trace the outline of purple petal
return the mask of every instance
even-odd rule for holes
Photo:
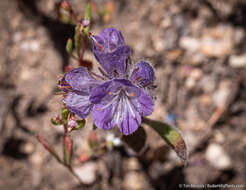
[[[69,92],[66,97],[65,100],[66,106],[70,112],[71,112],[78,115],[79,116],[84,119],[85,118],[88,116],[93,106],[89,100],[89,95],[82,95],[71,92]]]
[[[114,28],[110,27],[103,30],[96,36],[92,36],[95,40],[91,41],[93,42],[93,46],[96,48],[101,45],[104,51],[108,52],[112,52],[113,51],[117,48],[125,45],[124,39],[120,31]]]
[[[139,86],[144,87],[150,84],[152,84],[155,78],[154,71],[152,67],[148,62],[144,61],[140,61],[134,65],[131,71],[130,78],[130,79],[133,83],[138,85]]]
[[[85,93],[89,93],[92,89],[93,88],[97,86],[100,82],[93,78],[89,73],[87,69],[88,68],[83,67],[79,67],[79,68],[74,69],[65,74],[64,78],[67,83],[71,86],[74,91],[77,91]]]
[[[118,126],[123,134],[128,135],[136,131],[138,127],[141,123],[141,112],[138,111],[138,107],[145,114],[153,111],[150,107],[149,97],[140,88],[133,85],[129,80],[123,79],[116,79],[111,81],[108,81],[100,85],[93,89],[90,97],[90,101],[95,104],[92,113],[93,120],[95,124],[99,127],[103,129],[107,129],[111,128],[116,125]],[[148,105],[142,105],[144,100],[147,100]]]
[[[141,92],[140,88],[137,87],[132,84],[129,80],[123,79],[117,79],[109,81],[108,81],[98,86],[93,89],[90,96],[90,101],[94,104],[99,104],[97,103],[106,104],[111,101],[112,101],[112,96],[116,93],[121,89],[125,91],[131,98],[138,98],[136,97],[140,96]]]
[[[141,94],[137,99],[133,99],[132,101],[135,106],[136,108],[137,106],[138,111],[141,115],[142,116],[146,116],[151,115],[154,109],[154,102],[152,98],[146,93],[144,89],[141,89]]]
[[[90,96],[89,100],[94,104],[96,104],[100,103],[103,98],[110,92],[110,87],[112,83],[112,81],[108,81],[94,88],[91,93]]]
[[[103,52],[99,50],[93,50],[95,57],[99,63],[107,73],[109,76],[113,78],[118,77],[125,76],[126,70],[126,61],[127,59],[130,55],[130,48],[127,46],[119,46],[115,51],[111,52]]]
[[[103,105],[94,105],[92,112],[92,116],[94,124],[98,127],[105,130],[111,129],[115,126],[114,125],[112,117],[112,106],[110,106],[106,108],[103,109]]]
[[[133,109],[129,107],[125,108],[127,109],[124,114],[124,116],[121,123],[118,124],[118,126],[120,130],[124,135],[128,135],[131,134],[136,131],[141,123],[141,117],[139,113],[135,110],[134,115],[132,115],[131,111],[128,109]]]
[[[111,27],[112,28],[107,28],[102,31],[97,35],[94,35],[91,37],[93,46],[93,51],[94,55],[103,68],[108,74],[111,78],[120,77],[125,76],[126,70],[126,61],[127,59],[130,55],[130,49],[129,47],[125,45],[124,39],[120,31],[117,30]]]

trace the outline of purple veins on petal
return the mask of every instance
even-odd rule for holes
[[[95,79],[89,74],[87,69],[83,67],[79,67],[79,68],[74,69],[65,74],[64,78],[60,81],[60,85],[62,90],[67,93],[67,94],[64,100],[69,111],[79,116],[84,119],[88,116],[93,106],[93,105],[89,100],[89,95],[93,88],[94,88],[101,83]]]
[[[89,95],[85,94],[83,95],[72,92],[69,92],[64,100],[69,111],[75,114],[76,114],[82,118],[85,119],[89,114],[90,113],[93,106],[89,100]]]
[[[149,85],[150,84],[152,84],[155,78],[153,67],[147,62],[145,61],[140,61],[135,64],[134,65],[130,74],[130,79],[133,83],[139,85],[137,86],[145,87]]]
[[[93,52],[95,57],[100,64],[110,77],[112,78],[125,76],[126,72],[126,61],[127,59],[130,55],[130,49],[129,47],[125,45],[124,39],[120,31],[117,30],[113,28],[106,28],[101,32],[97,35],[95,35],[91,36],[93,47]]]
[[[120,31],[112,27],[110,27],[101,31],[97,36],[92,36],[95,38],[96,42],[102,46],[104,51],[108,52],[112,52],[113,51],[117,48],[125,45],[124,39]],[[95,45],[97,44],[92,44]]]
[[[103,109],[102,106],[104,105],[94,105],[92,112],[92,117],[95,125],[100,128],[106,130],[112,129],[114,126],[114,124],[112,118],[112,106],[110,106],[106,108]]]
[[[79,68],[74,69],[65,74],[64,79],[71,87],[74,91],[85,92],[83,93],[88,93],[96,86],[100,83],[100,82],[92,77],[89,73],[87,69],[88,68],[83,67],[79,67]]]
[[[92,117],[95,124],[100,128],[105,129],[109,129],[116,125],[118,126],[123,134],[128,135],[136,131],[138,127],[141,123],[141,115],[148,115],[152,113],[153,109],[153,102],[151,98],[140,88],[133,85],[129,80],[123,79],[114,79],[106,82],[93,89],[90,97],[90,101],[95,104],[92,111]]]

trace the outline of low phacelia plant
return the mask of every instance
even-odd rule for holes
[[[70,136],[70,132],[82,129],[85,125],[85,119],[91,114],[95,126],[104,130],[109,130],[117,126],[123,135],[117,137],[113,134],[107,136],[104,141],[100,142],[94,130],[88,138],[88,143],[92,152],[80,153],[78,159],[81,164],[91,159],[94,153],[100,156],[105,150],[111,149],[115,146],[122,145],[121,140],[123,141],[134,150],[141,150],[145,142],[144,139],[146,134],[142,126],[140,131],[140,124],[145,123],[158,133],[177,154],[183,161],[187,161],[187,153],[185,143],[179,130],[175,127],[160,121],[151,120],[145,117],[151,115],[154,109],[154,102],[155,98],[153,94],[155,75],[153,67],[146,60],[141,60],[133,64],[131,60],[131,50],[125,43],[122,33],[118,30],[112,27],[107,28],[103,30],[97,35],[93,35],[90,30],[91,18],[91,6],[89,2],[86,8],[84,18],[80,19],[74,11],[68,1],[64,0],[59,5],[58,17],[61,22],[68,24],[73,24],[75,28],[74,38],[69,38],[66,45],[66,50],[70,57],[76,60],[79,66],[78,68],[66,67],[64,76],[59,81],[58,86],[62,93],[65,107],[61,110],[61,115],[56,116],[51,119],[52,124],[62,126],[64,130],[63,139],[63,160],[59,155],[51,144],[49,144],[45,138],[37,134],[37,139],[50,154],[61,164],[68,169],[75,178],[83,185],[83,183],[72,167],[72,159],[74,154],[73,147],[73,141]],[[93,63],[84,59],[84,53],[87,47],[87,41],[91,42],[93,53],[100,66],[97,72],[92,71]],[[134,149],[136,142],[140,142],[141,148],[138,144]],[[106,15],[112,14],[106,11]],[[76,50],[74,55],[73,47]],[[77,119],[76,115],[81,118]]]

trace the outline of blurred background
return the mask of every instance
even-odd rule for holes
[[[182,131],[188,147],[189,153],[189,163],[185,168],[175,154],[156,133],[144,125],[147,135],[144,152],[137,154],[125,146],[116,147],[106,151],[101,156],[85,161],[77,158],[90,153],[88,138],[92,129],[89,118],[85,128],[72,134],[75,148],[74,167],[76,171],[86,185],[83,189],[114,190],[120,189],[127,190],[177,190],[180,184],[239,184],[246,186],[246,45],[246,0],[120,0],[116,1],[94,0],[92,4],[92,32],[96,34],[105,27],[112,26],[122,31],[125,41],[132,49],[134,61],[145,59],[151,62],[156,70],[156,94],[157,98],[154,112],[151,118],[160,120],[173,122]],[[58,0],[0,0],[0,146],[0,189],[5,190],[17,189],[22,190],[30,189],[41,190],[59,189],[60,190],[81,189],[76,180],[63,166],[59,165],[51,155],[36,141],[35,134],[41,134],[61,153],[62,128],[50,125],[50,118],[60,113],[62,97],[54,95],[58,79],[63,74],[65,66],[69,64],[74,64],[65,51],[66,42],[69,37],[73,37],[74,27],[59,20],[57,16],[57,6]],[[87,1],[82,0],[69,0],[76,13],[83,15]],[[96,130],[98,138],[107,138],[112,133]],[[84,56],[95,63],[92,52],[87,51]],[[218,186],[214,189],[223,189]],[[102,14],[105,9],[107,14]],[[146,139],[138,139],[142,142]]]

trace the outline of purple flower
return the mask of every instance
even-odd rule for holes
[[[106,71],[110,78],[114,78],[116,76],[124,76],[126,72],[127,67],[126,63],[126,59],[130,56],[130,49],[129,47],[125,45],[124,39],[120,31],[110,27],[111,28],[107,28],[102,31],[97,35],[94,35],[90,38],[92,38],[93,50],[94,55],[97,60],[103,68]]]
[[[82,118],[86,118],[91,111],[94,123],[96,126],[105,130],[111,129],[117,125],[123,134],[128,135],[136,131],[141,123],[141,116],[148,116],[153,112],[154,102],[152,98],[149,94],[148,87],[153,85],[154,79],[154,71],[150,64],[145,61],[141,61],[135,64],[131,64],[128,60],[130,53],[129,47],[125,45],[121,32],[113,28],[108,28],[100,32],[98,36],[92,36],[94,54],[104,70],[100,69],[102,75],[90,72],[84,67],[74,69],[65,74],[64,78],[60,82],[60,87],[67,95],[64,100],[68,109]]]

